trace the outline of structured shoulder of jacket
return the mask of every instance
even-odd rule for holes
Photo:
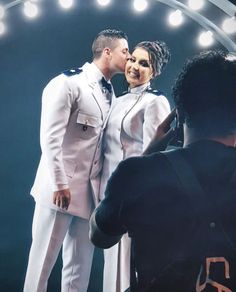
[[[71,68],[73,69],[69,69],[62,72],[64,74],[67,76],[72,76],[78,74],[80,74],[83,70],[80,68]]]
[[[151,93],[158,96],[162,95],[166,96],[165,95],[163,92],[156,89],[148,88],[146,91],[146,92]]]

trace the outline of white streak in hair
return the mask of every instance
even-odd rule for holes
[[[226,60],[231,61],[236,61],[236,53],[232,52],[228,53],[228,54],[225,58]]]

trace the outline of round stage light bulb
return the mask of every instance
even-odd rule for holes
[[[6,29],[4,23],[2,22],[0,22],[0,35],[3,35],[4,34]]]
[[[205,32],[201,33],[198,40],[200,45],[204,47],[207,47],[213,44],[214,40],[213,37],[213,33],[210,31]]]
[[[74,2],[74,0],[59,0],[59,3],[61,7],[65,9],[69,9],[73,6]]]
[[[222,25],[223,30],[227,33],[230,34],[232,34],[236,32],[236,18],[234,17],[230,18],[225,19]]]
[[[5,10],[1,4],[0,7],[0,18],[1,20],[4,16],[5,12]]]
[[[105,6],[109,4],[110,2],[110,0],[97,0],[98,4],[102,6]]]
[[[171,13],[169,16],[169,23],[173,26],[179,26],[183,21],[183,16],[181,11],[180,10],[176,10],[176,11]]]
[[[135,10],[139,12],[141,12],[145,10],[147,8],[148,4],[146,0],[134,0],[133,5]]]
[[[201,9],[204,5],[205,4],[204,0],[189,0],[188,2],[188,6],[193,10],[197,10]]]
[[[39,15],[37,14],[39,13],[37,5],[36,5],[29,1],[26,1],[24,4],[24,14],[29,18],[34,18]]]

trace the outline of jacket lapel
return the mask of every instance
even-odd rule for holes
[[[91,89],[91,94],[97,105],[101,113],[102,119],[103,121],[105,116],[104,114],[104,110],[102,106],[103,102],[102,102],[104,98],[99,84],[97,80],[94,79],[93,74],[91,74],[91,64],[89,63],[85,63],[82,68],[86,75],[88,81],[88,85]]]

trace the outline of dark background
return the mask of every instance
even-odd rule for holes
[[[94,0],[78,0],[72,10],[64,10],[59,7],[56,0],[39,1],[41,8],[41,14],[37,19],[31,20],[23,17],[21,4],[8,10],[5,18],[8,28],[7,33],[0,38],[0,97],[1,101],[0,112],[0,186],[1,190],[0,199],[0,292],[17,292],[22,290],[31,238],[31,226],[34,203],[29,194],[36,170],[40,155],[39,138],[39,127],[41,103],[41,94],[44,87],[49,80],[62,71],[69,68],[82,65],[86,61],[91,61],[91,44],[93,39],[98,32],[106,28],[116,28],[124,30],[129,36],[130,49],[138,42],[144,40],[164,40],[168,45],[172,54],[172,60],[162,75],[155,83],[155,87],[165,92],[172,106],[171,86],[185,59],[203,50],[197,43],[197,36],[203,29],[199,24],[186,17],[183,25],[177,28],[170,27],[167,23],[167,17],[172,9],[154,0],[149,2],[149,8],[143,13],[134,13],[131,0],[116,0],[106,7],[99,7]],[[100,249],[96,251],[89,292],[101,292],[102,258]],[[220,25],[226,15],[208,3],[202,13],[211,20]],[[61,262],[59,259],[49,283],[49,292],[59,291]],[[125,89],[122,75],[114,78],[113,82],[117,96]],[[223,48],[223,46],[216,42],[211,48]],[[2,4],[6,4],[10,1],[1,1]]]

